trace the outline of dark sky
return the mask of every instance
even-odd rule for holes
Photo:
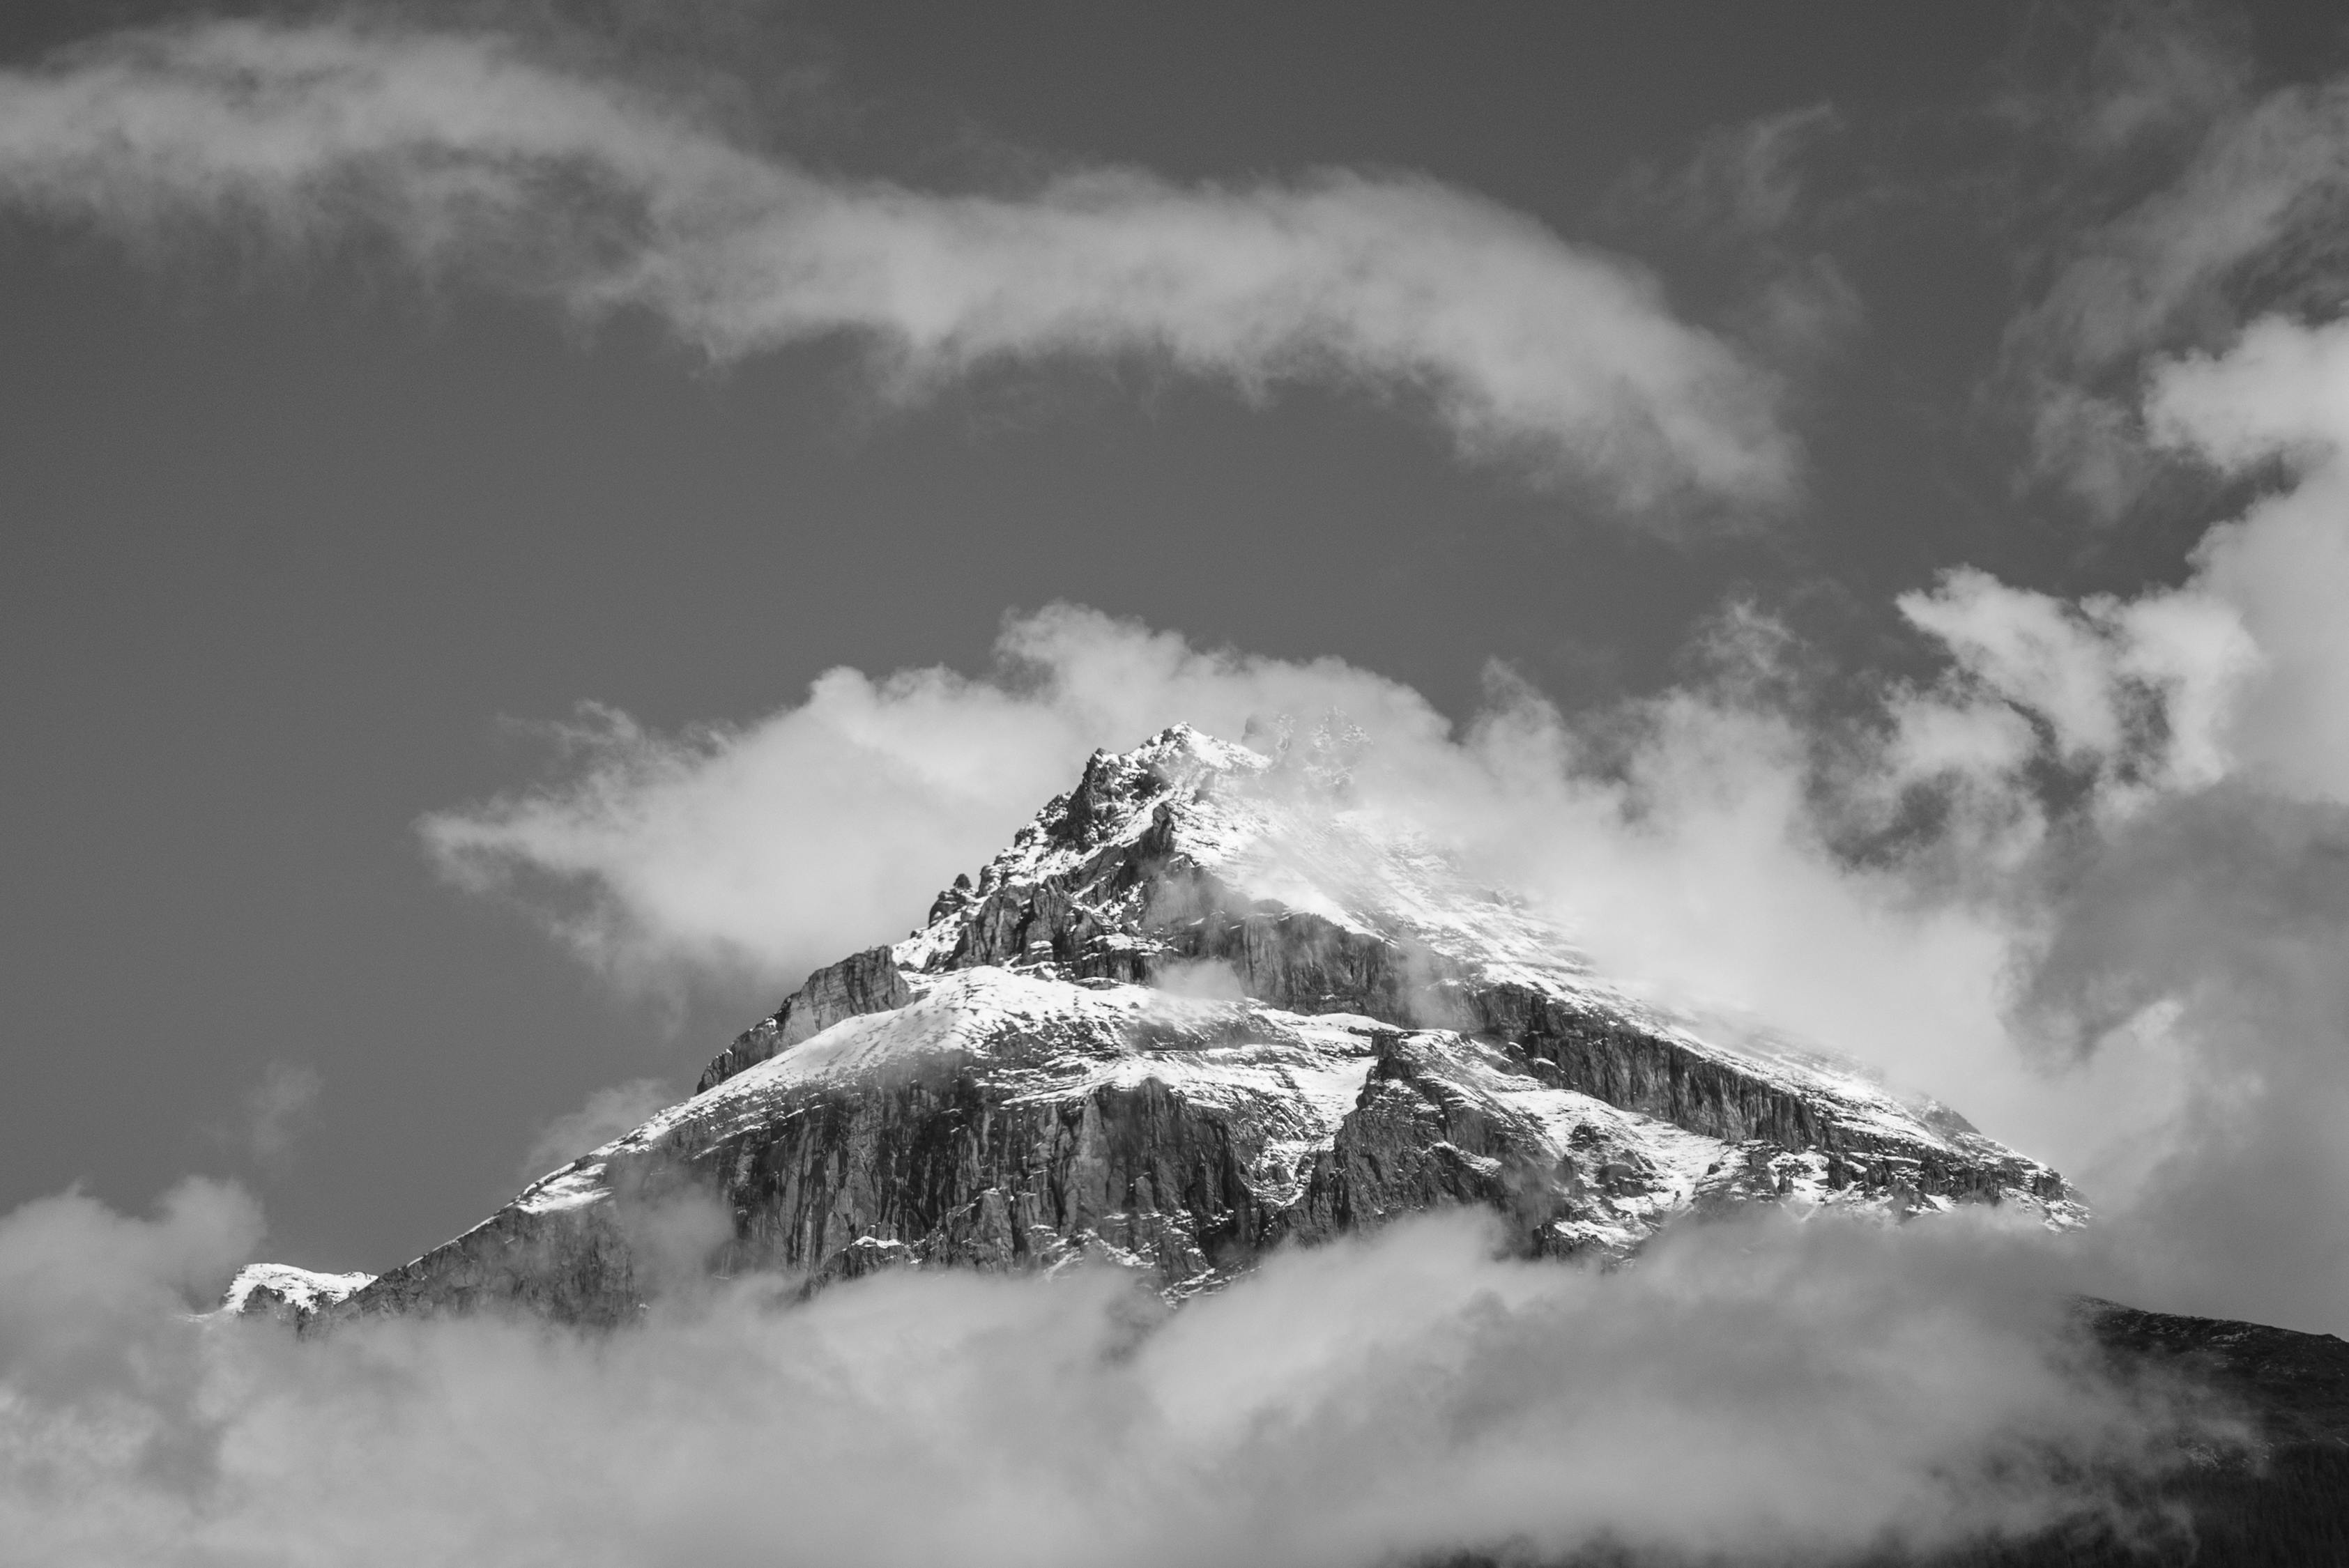
[[[316,1266],[384,1268],[447,1236],[511,1195],[534,1130],[606,1083],[647,1075],[678,1085],[774,997],[706,985],[680,1002],[616,995],[512,912],[451,891],[418,847],[416,820],[529,778],[540,753],[506,721],[559,717],[591,697],[662,727],[768,713],[828,667],[982,666],[1004,614],[1064,599],[1275,656],[1340,655],[1464,713],[1496,656],[1573,709],[1658,687],[1724,595],[1754,596],[1861,668],[1911,658],[1883,605],[1960,562],[2064,593],[2175,578],[2201,516],[2116,538],[2015,480],[2022,449],[1993,378],[2002,331],[2033,287],[2029,140],[1994,110],[2005,94],[2060,91],[2094,31],[2072,8],[2009,5],[917,5],[914,4],[569,12],[574,25],[677,76],[720,77],[779,144],[821,166],[953,186],[1062,163],[1129,163],[1176,181],[1242,181],[1327,165],[1423,172],[1652,266],[1682,315],[1735,335],[1775,269],[1827,255],[1858,302],[1853,325],[1789,374],[1807,485],[1791,516],[1671,539],[1580,496],[1459,462],[1431,426],[1363,395],[1288,387],[1261,401],[1135,364],[992,372],[908,410],[877,405],[842,344],[796,346],[716,367],[627,316],[591,328],[459,280],[422,284],[359,244],[292,263],[218,233],[196,247],[142,247],[35,212],[0,213],[0,694],[10,743],[0,769],[0,975],[11,1089],[0,1101],[0,1209],[73,1183],[132,1208],[191,1169],[238,1175],[265,1198],[279,1254]],[[1821,104],[1838,117],[1802,220],[1763,241],[1682,217],[1665,191],[1716,131]],[[2263,80],[2322,76],[2344,57],[2326,7],[2230,12]],[[0,18],[0,63],[177,7],[17,4]],[[274,1157],[250,1148],[248,1102],[273,1062],[316,1071],[320,1092]]]

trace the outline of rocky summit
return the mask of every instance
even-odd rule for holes
[[[2085,1212],[2058,1173],[1979,1134],[1953,1113],[1816,1057],[1719,1044],[1599,980],[1565,936],[1519,898],[1475,884],[1427,838],[1354,800],[1340,738],[1251,749],[1179,726],[1123,754],[1101,753],[975,876],[957,875],[908,938],[822,968],[708,1066],[694,1097],[542,1178],[471,1231],[380,1278],[302,1303],[323,1315],[517,1305],[577,1323],[627,1320],[678,1270],[784,1270],[813,1284],[909,1264],[1042,1271],[1092,1258],[1143,1270],[1172,1298],[1216,1288],[1281,1243],[1305,1243],[1443,1205],[1486,1206],[1524,1253],[1619,1259],[1685,1218],[1756,1203],[1847,1204],[1905,1216],[1974,1202],[2018,1206],[2060,1228]]]

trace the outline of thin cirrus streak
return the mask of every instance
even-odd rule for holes
[[[825,177],[727,138],[681,101],[543,62],[509,37],[353,26],[219,22],[108,36],[0,77],[0,201],[146,240],[178,232],[191,218],[255,230],[296,251],[369,235],[429,274],[467,276],[554,301],[586,319],[642,309],[696,348],[723,360],[837,334],[861,339],[883,392],[909,400],[990,363],[1135,356],[1259,394],[1281,383],[1319,382],[1426,407],[1467,459],[1500,463],[1540,483],[1591,483],[1640,509],[1679,498],[1764,511],[1789,499],[1798,462],[1775,411],[1771,379],[1723,341],[1673,316],[1653,281],[1626,263],[1568,243],[1530,218],[1425,178],[1324,171],[1288,181],[1181,186],[1133,169],[1081,169],[1015,194],[932,193],[884,181]]]

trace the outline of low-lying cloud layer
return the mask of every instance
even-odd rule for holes
[[[144,245],[167,245],[207,227],[309,254],[353,242],[389,246],[417,269],[550,298],[585,319],[638,310],[719,360],[843,334],[862,344],[883,392],[911,398],[993,363],[1130,356],[1259,394],[1288,381],[1336,386],[1430,408],[1463,453],[1548,480],[1593,482],[1636,507],[1684,496],[1766,509],[1788,498],[1796,464],[1768,378],[1722,340],[1675,317],[1654,281],[1630,263],[1564,242],[1528,217],[1429,179],[1330,170],[1288,180],[1184,186],[1125,167],[1071,170],[1018,191],[943,193],[822,174],[722,132],[690,103],[560,61],[512,37],[327,21],[295,26],[216,21],[108,37],[0,77],[0,203],[90,222]]]
[[[1764,1561],[2023,1531],[2105,1512],[2112,1482],[2174,1465],[2181,1436],[2227,1442],[2228,1426],[2168,1388],[2115,1384],[2073,1336],[2041,1245],[1984,1222],[1889,1229],[1867,1222],[1734,1224],[1688,1233],[1622,1274],[1495,1260],[1484,1228],[1458,1216],[1276,1260],[1259,1274],[1171,1315],[1112,1270],[1051,1280],[900,1272],[788,1306],[761,1282],[661,1311],[636,1330],[594,1338],[502,1318],[374,1321],[299,1339],[271,1322],[196,1320],[172,1309],[191,1271],[220,1270],[252,1243],[254,1215],[232,1191],[189,1186],[148,1222],[67,1196],[0,1220],[0,1561],[211,1563],[905,1563],[1369,1565],[1466,1548],[1562,1552],[1599,1540]]]

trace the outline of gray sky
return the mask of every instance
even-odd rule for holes
[[[238,1177],[264,1199],[276,1254],[316,1266],[383,1268],[447,1237],[509,1196],[542,1130],[613,1086],[649,1078],[677,1087],[779,994],[771,978],[706,967],[631,986],[594,972],[509,902],[470,896],[435,869],[416,824],[546,776],[547,743],[517,726],[605,702],[655,730],[759,720],[832,668],[986,670],[1004,618],[1062,600],[1278,661],[1336,656],[1468,717],[1497,658],[1575,718],[1693,680],[1723,603],[1748,601],[1801,641],[1808,701],[1837,713],[1889,678],[1931,678],[1944,655],[1893,603],[1961,564],[2044,594],[2130,594],[2186,581],[2205,528],[2241,510],[2251,480],[2154,470],[2047,412],[2128,403],[2156,355],[2223,348],[2261,310],[2324,320],[2341,292],[2323,259],[2329,188],[2275,170],[2289,212],[2238,217],[2244,246],[2163,294],[2168,232],[2194,232],[2196,158],[2263,112],[2320,147],[2330,110],[2289,96],[2349,65],[2349,42],[2323,5],[2103,15],[2030,5],[764,6],[385,6],[353,38],[509,37],[549,82],[624,83],[628,103],[687,104],[718,144],[822,186],[1022,201],[1069,170],[1121,171],[1112,227],[1165,206],[1216,242],[1215,192],[1291,191],[1317,169],[1450,205],[1405,225],[1538,273],[1568,309],[1619,324],[1652,305],[1654,331],[1590,373],[1606,396],[1660,410],[1631,433],[1578,423],[1578,384],[1506,385],[1454,343],[1320,336],[1264,356],[1216,347],[1210,306],[1101,340],[916,371],[917,397],[874,369],[867,318],[766,335],[657,294],[588,310],[571,260],[466,248],[419,262],[390,223],[277,214],[169,166],[102,168],[25,103],[134,56],[49,51],[195,14],[177,5],[18,4],[0,18],[0,700],[7,704],[0,975],[14,1088],[0,1103],[0,1209],[72,1184],[133,1209],[191,1169]],[[810,964],[881,936],[850,922]],[[570,236],[558,203],[516,233]],[[238,11],[336,28],[328,12]]]

